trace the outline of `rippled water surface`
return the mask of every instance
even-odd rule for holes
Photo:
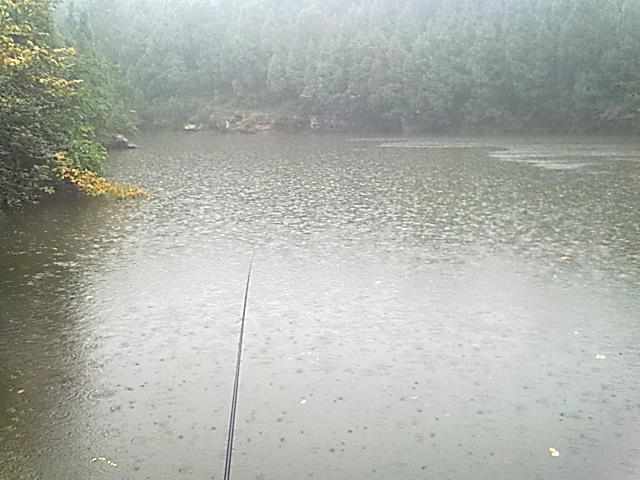
[[[631,480],[640,478],[640,143],[616,139],[359,139],[323,136],[210,136],[204,133],[190,136],[167,134],[139,138],[143,149],[116,155],[109,164],[112,176],[146,186],[153,198],[138,202],[85,201],[57,202],[0,221],[0,478],[56,480],[119,479],[200,480],[221,478],[244,281],[252,251],[256,256],[248,312],[233,479],[512,479]]]

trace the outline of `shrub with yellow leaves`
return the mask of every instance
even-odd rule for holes
[[[123,200],[129,199],[148,198],[147,192],[140,187],[111,181],[89,170],[75,167],[69,164],[64,152],[58,152],[55,157],[56,164],[55,171],[59,179],[75,186],[80,192],[89,197],[98,197],[105,196]]]

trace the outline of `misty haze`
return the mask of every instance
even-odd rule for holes
[[[634,0],[0,0],[0,480],[637,480],[640,476],[640,1]]]

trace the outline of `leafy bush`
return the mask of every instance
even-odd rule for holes
[[[96,129],[107,129],[122,122],[122,115],[115,116],[109,106],[110,99],[116,95],[107,82],[100,82],[101,73],[107,70],[106,64],[86,53],[79,55],[75,49],[65,47],[53,28],[51,0],[0,0],[0,208],[18,207],[27,203],[35,202],[44,194],[51,193],[60,180],[56,174],[55,154],[60,151],[66,151],[66,161],[71,167],[100,174],[106,157],[106,149],[97,142]]]
[[[66,157],[70,164],[77,168],[91,171],[100,174],[103,172],[103,165],[107,155],[106,148],[95,140],[95,135],[93,129],[85,126],[74,131],[67,152]]]

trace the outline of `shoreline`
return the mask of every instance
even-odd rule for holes
[[[165,131],[183,131],[187,133],[195,133],[203,131],[224,133],[253,135],[273,131],[288,133],[308,133],[389,135],[406,137],[427,136],[568,136],[593,135],[603,137],[640,137],[640,132],[631,126],[623,128],[619,126],[581,126],[549,127],[518,125],[509,127],[494,125],[485,125],[432,128],[423,123],[406,120],[401,116],[391,118],[377,117],[349,117],[338,114],[314,114],[238,108],[234,110],[230,109],[211,110],[206,114],[194,114],[185,121],[158,117],[154,118],[141,118],[137,128],[142,132]]]

